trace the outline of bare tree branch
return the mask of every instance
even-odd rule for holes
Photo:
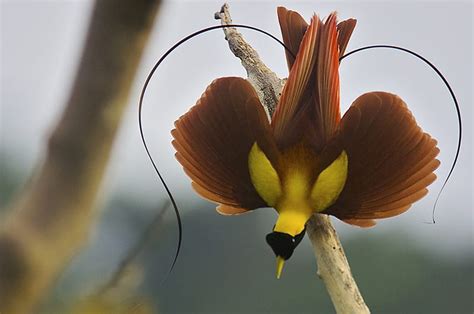
[[[276,107],[284,82],[261,61],[257,51],[246,42],[243,37],[235,28],[229,27],[223,29],[230,48],[234,55],[240,59],[244,68],[246,69],[249,81],[254,87],[269,117],[271,117]],[[215,18],[221,20],[221,25],[228,25],[233,23],[230,14],[228,4],[224,4],[219,12],[215,12]]]
[[[337,313],[370,313],[370,312],[361,295],[351,272],[350,267],[335,229],[332,224],[328,215],[320,214],[315,214],[309,221],[306,227],[308,235],[312,243],[318,266],[318,276],[323,279]]]
[[[95,218],[94,208],[102,180],[134,76],[161,0],[98,0],[95,5],[81,61],[66,109],[48,141],[46,155],[36,174],[8,210],[9,214],[0,231],[0,313],[30,313],[47,291],[51,284],[72,257],[81,247]]]
[[[337,313],[366,313],[370,312],[363,299],[354,280],[347,260],[337,234],[328,216],[321,214],[314,214],[307,224],[306,229],[313,246],[318,266],[318,274],[323,280]],[[271,115],[279,98],[280,89],[275,88],[282,82],[260,59],[257,53],[243,38],[237,30],[225,27],[224,32],[230,48],[234,55],[240,59],[248,74],[250,81],[259,94],[260,99]],[[223,24],[231,24],[231,19],[228,5],[224,4],[220,12],[216,13],[216,17],[220,18]]]

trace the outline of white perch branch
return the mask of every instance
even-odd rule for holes
[[[249,81],[255,89],[266,110],[267,114],[271,117],[276,107],[280,94],[282,88],[284,84],[284,80],[279,79],[276,74],[267,67],[261,60],[256,50],[244,40],[243,36],[234,27],[229,27],[223,29],[230,48],[234,55],[240,59],[244,68],[246,69]],[[220,19],[222,25],[228,25],[233,23],[230,14],[228,4],[224,4],[219,12],[215,12],[215,18]]]

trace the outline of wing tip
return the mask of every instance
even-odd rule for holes
[[[224,216],[231,216],[243,214],[249,211],[249,209],[241,208],[242,207],[237,207],[221,204],[220,205],[216,207],[216,211],[220,214]]]
[[[376,225],[376,221],[373,219],[342,219],[342,221],[346,223],[351,225],[356,226],[363,228],[370,228],[375,226]]]

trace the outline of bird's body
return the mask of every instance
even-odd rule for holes
[[[281,154],[280,167],[280,174],[276,171],[256,143],[252,148],[249,155],[249,168],[252,182],[256,190],[269,206],[273,207],[280,213],[273,231],[289,234],[294,237],[303,231],[305,225],[312,214],[322,211],[332,205],[342,190],[347,176],[347,155],[344,151],[324,172],[318,174],[318,155],[304,141],[289,148]]]
[[[356,23],[354,18],[336,23],[336,13],[331,14],[324,22],[314,15],[309,26],[298,13],[279,7],[278,14],[284,42],[288,48],[287,61],[290,72],[274,114],[269,120],[254,89],[246,80],[236,77],[219,78],[210,84],[195,106],[175,123],[173,144],[177,151],[176,157],[192,180],[194,189],[203,197],[218,204],[217,210],[224,215],[239,214],[263,207],[274,207],[279,215],[272,233],[267,235],[267,241],[277,256],[278,273],[303,237],[306,223],[311,215],[318,212],[334,216],[350,224],[364,227],[373,226],[376,219],[399,215],[427,193],[426,187],[435,180],[434,170],[439,166],[437,142],[421,130],[404,102],[396,95],[384,92],[372,92],[364,94],[355,100],[348,111],[341,118],[339,98],[339,58],[343,54]]]

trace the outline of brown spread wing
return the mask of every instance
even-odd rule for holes
[[[202,197],[220,204],[218,211],[225,214],[237,214],[251,209],[267,206],[255,190],[251,182],[248,166],[248,154],[255,141],[273,164],[277,162],[277,149],[272,139],[268,119],[253,87],[245,79],[234,77],[219,78],[211,83],[196,104],[184,115],[175,122],[175,129],[171,131],[174,138],[173,144],[177,152],[176,157],[183,167],[188,176],[192,179],[194,188]]]
[[[371,219],[391,217],[403,213],[416,201],[423,197],[427,192],[427,186],[437,178],[433,172],[439,165],[439,161],[435,159],[439,152],[435,140],[421,130],[405,103],[398,96],[383,92],[372,92],[360,96],[352,105],[342,119],[337,137],[338,147],[346,151],[348,156],[348,175],[344,188],[335,204],[328,208],[325,212],[353,224],[366,227],[375,224]]]

